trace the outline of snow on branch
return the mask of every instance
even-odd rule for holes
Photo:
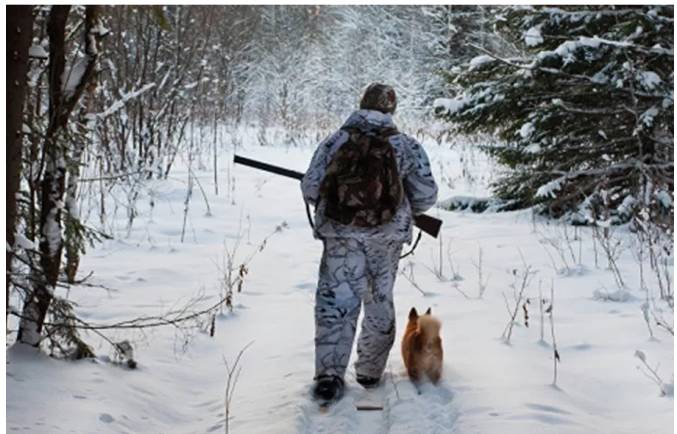
[[[121,98],[113,103],[106,109],[102,112],[91,115],[97,120],[101,120],[115,113],[125,106],[129,101],[138,97],[156,86],[155,83],[150,83],[145,85],[139,89],[126,93],[122,93]]]
[[[567,176],[562,177],[558,178],[547,183],[539,187],[534,197],[548,197],[556,198],[556,192],[561,189],[563,183],[567,180]]]
[[[28,54],[30,58],[39,59],[45,60],[49,58],[49,54],[42,45],[33,45],[31,46],[30,46]]]
[[[497,60],[492,57],[484,54],[482,55],[477,56],[470,60],[469,64],[469,68],[471,71],[475,69],[477,69],[488,63],[490,63],[495,61]]]
[[[541,44],[544,40],[541,33],[541,25],[532,27],[524,33],[524,38],[525,44],[529,47],[533,47]]]
[[[441,114],[453,115],[460,111],[463,108],[468,105],[468,99],[463,97],[457,98],[438,98],[433,102],[433,106],[436,113]]]

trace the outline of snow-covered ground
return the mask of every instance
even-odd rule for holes
[[[192,197],[185,241],[180,242],[187,173],[185,167],[176,167],[168,181],[154,181],[138,200],[139,214],[128,237],[123,212],[116,222],[117,238],[93,249],[82,259],[81,274],[95,272],[89,282],[106,285],[110,290],[82,286],[69,289],[78,311],[87,321],[99,323],[159,314],[182,305],[200,293],[206,298],[199,305],[207,306],[218,298],[219,269],[226,241],[230,247],[240,237],[239,260],[248,257],[277,226],[287,223],[253,259],[241,293],[235,293],[233,312],[217,317],[214,338],[203,332],[188,336],[171,327],[113,333],[115,339],[133,338],[138,369],[130,370],[109,362],[110,349],[101,343],[97,360],[69,362],[52,359],[29,348],[10,347],[7,352],[7,432],[64,433],[197,433],[224,432],[226,361],[232,364],[240,351],[249,344],[240,361],[241,371],[230,406],[232,433],[602,433],[670,433],[673,428],[673,397],[660,397],[659,388],[639,370],[635,350],[642,350],[666,383],[673,383],[673,336],[654,328],[656,339],[650,339],[640,308],[646,294],[640,291],[637,267],[628,246],[619,262],[632,297],[624,302],[600,301],[593,293],[615,291],[614,280],[602,257],[597,269],[589,233],[581,229],[581,267],[565,276],[552,269],[562,267],[554,250],[542,242],[543,237],[563,237],[561,226],[533,221],[530,212],[487,214],[430,210],[443,220],[443,280],[429,270],[439,266],[439,244],[425,236],[414,256],[403,260],[401,268],[425,294],[400,275],[395,290],[399,334],[390,357],[383,393],[384,411],[358,413],[352,404],[364,394],[349,370],[346,397],[323,415],[309,398],[313,372],[313,298],[322,244],[311,237],[297,181],[223,163],[232,155],[225,149],[221,157],[220,196],[214,194],[212,172],[197,171],[212,210],[209,217],[197,186]],[[405,375],[399,349],[399,339],[410,307],[431,308],[441,320],[445,358],[443,381],[438,387],[427,385],[418,395]],[[482,154],[459,144],[452,148],[426,143],[441,190],[441,199],[454,195],[487,196],[486,186],[497,170]],[[526,264],[537,270],[528,288],[530,324],[525,328],[521,306],[509,345],[500,337],[509,319],[506,300],[514,307],[513,283]],[[252,144],[238,150],[242,155],[304,171],[313,149],[259,147]],[[557,386],[553,386],[553,358],[549,324],[545,315],[545,340],[540,343],[539,282],[544,296],[549,298],[551,280],[555,285],[554,322],[559,355]],[[482,277],[488,281],[482,300],[477,298],[479,251],[482,250]],[[226,194],[228,172],[235,177],[233,195]],[[460,278],[451,282],[450,256]],[[156,201],[151,217],[149,191]]]

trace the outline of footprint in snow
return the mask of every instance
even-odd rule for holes
[[[532,409],[541,411],[545,412],[561,414],[565,415],[569,415],[573,414],[565,410],[552,406],[534,403],[526,403],[525,406]]]
[[[112,423],[115,419],[110,414],[106,413],[102,413],[99,417],[99,420],[105,423]]]

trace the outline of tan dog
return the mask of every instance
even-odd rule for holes
[[[413,382],[418,383],[426,376],[432,383],[437,384],[441,377],[443,360],[443,352],[440,331],[441,325],[440,321],[431,315],[430,307],[423,316],[419,316],[415,308],[412,308],[409,313],[409,320],[402,341],[402,355],[409,377]]]

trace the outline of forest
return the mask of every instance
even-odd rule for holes
[[[424,6],[342,5],[257,6],[10,5],[6,8],[6,326],[7,428],[37,432],[504,432],[672,432],[674,375],[674,13],[672,5],[513,6],[447,5]],[[396,126],[425,147],[440,194],[430,213],[443,222],[439,238],[424,237],[414,254],[400,261],[395,287],[398,334],[410,306],[436,310],[443,324],[446,359],[442,385],[422,392],[411,387],[395,349],[385,373],[382,412],[354,412],[361,392],[350,382],[347,398],[322,415],[310,400],[314,295],[322,245],[313,236],[296,182],[232,164],[235,153],[304,172],[316,148],[356,110],[367,85],[377,82],[391,85],[397,93]],[[63,393],[53,407],[41,402],[55,389]]]

